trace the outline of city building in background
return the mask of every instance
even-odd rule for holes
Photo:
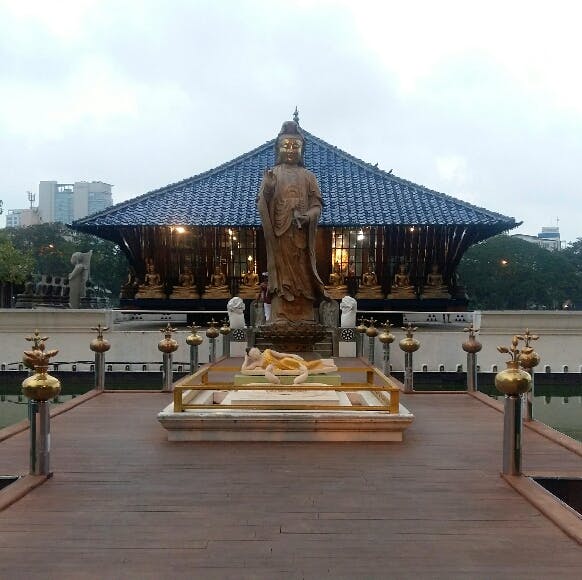
[[[548,227],[542,227],[542,231],[535,236],[524,234],[516,234],[513,236],[525,241],[536,244],[550,251],[556,251],[561,249],[561,242],[559,228],[558,226],[550,226]]]
[[[41,223],[40,216],[37,207],[30,207],[32,208],[20,209],[16,209],[8,210],[6,216],[6,227],[8,228],[25,227],[33,225],[37,225]]]
[[[60,222],[68,224],[73,221],[103,210],[112,205],[112,185],[98,181],[87,182],[83,181],[70,184],[62,184],[55,181],[41,181],[39,185],[39,209],[41,220],[45,223]]]

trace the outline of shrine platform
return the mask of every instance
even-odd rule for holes
[[[111,578],[295,579],[300,578],[580,578],[582,551],[574,518],[560,527],[543,514],[560,509],[555,502],[537,503],[533,495],[523,495],[531,480],[527,476],[512,479],[517,491],[500,475],[503,417],[496,406],[470,394],[401,394],[402,403],[416,415],[403,443],[172,443],[156,419],[157,412],[172,401],[172,393],[115,391],[84,398],[82,403],[52,418],[52,468],[55,475],[0,512],[0,578],[94,579]],[[582,475],[582,446],[568,439],[570,448],[542,434],[543,428],[536,421],[524,429],[524,474],[578,476]],[[28,431],[0,432],[0,474],[25,474],[28,470]]]

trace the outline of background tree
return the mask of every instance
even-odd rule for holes
[[[14,291],[14,287],[22,285],[32,273],[34,269],[34,258],[30,252],[19,250],[12,242],[6,233],[2,232],[0,236],[0,307],[9,307]]]
[[[126,258],[117,246],[111,242],[96,237],[75,232],[60,223],[50,223],[19,228],[12,228],[4,230],[4,237],[10,240],[14,247],[33,256],[34,263],[33,270],[34,274],[50,274],[56,276],[66,276],[73,270],[70,260],[73,253],[78,251],[83,252],[93,250],[90,269],[90,278],[96,284],[110,290],[114,301],[118,299],[120,288],[127,274],[128,264]]]
[[[572,261],[562,252],[552,252],[531,243],[512,236],[499,235],[474,246],[468,250],[461,261],[458,270],[461,283],[465,285],[470,301],[470,307],[477,309],[559,309],[567,299],[582,304],[582,270],[577,270]]]

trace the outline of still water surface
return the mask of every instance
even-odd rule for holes
[[[582,385],[543,385],[536,388],[536,395],[533,399],[533,414],[534,418],[573,438],[582,441]],[[19,386],[25,375],[18,378],[14,376],[8,385],[5,380],[0,391],[0,428],[16,423],[28,417],[27,399],[19,394]],[[78,373],[74,379],[69,373],[64,379],[65,386],[61,394],[52,404],[60,404],[88,391],[93,387],[93,374]],[[162,381],[160,373],[134,373],[124,374],[123,380],[113,381],[109,384],[123,384],[134,389],[160,389]],[[498,395],[494,388],[485,387],[480,389],[502,402],[503,397]],[[134,384],[128,385],[128,375]],[[422,386],[415,384],[415,388]],[[175,379],[180,378],[176,374]]]

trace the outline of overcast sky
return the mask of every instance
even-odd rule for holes
[[[28,207],[26,191],[38,192],[38,181],[104,181],[113,185],[115,203],[215,167],[273,138],[298,105],[303,128],[351,154],[399,176],[524,222],[517,232],[536,235],[543,226],[560,226],[563,241],[582,237],[582,33],[582,5],[577,2],[471,1],[344,1],[144,0],[0,0],[0,194],[5,210]]]

